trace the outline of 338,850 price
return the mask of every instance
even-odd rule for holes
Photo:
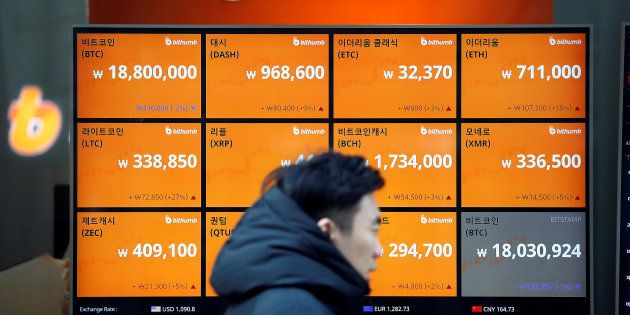
[[[193,154],[168,154],[165,160],[161,154],[134,154],[132,168],[137,169],[160,169],[164,170],[171,169],[175,169],[196,168],[198,161],[197,156]],[[118,160],[118,164],[121,169],[126,169],[129,165],[129,160],[120,159],[122,160]]]

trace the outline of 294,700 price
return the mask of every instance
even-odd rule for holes
[[[443,257],[447,258],[453,256],[453,246],[448,243],[443,244],[435,243],[425,243],[418,245],[415,243],[411,244],[401,243],[390,243],[389,246],[391,250],[388,257],[397,258],[409,257],[417,259],[432,257],[438,258]]]

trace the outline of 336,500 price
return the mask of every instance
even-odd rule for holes
[[[557,169],[569,169],[573,168],[576,169],[582,167],[582,157],[578,154],[551,154],[550,156],[543,154],[517,154],[518,163],[516,164],[516,168],[521,169],[527,168],[528,169],[533,169],[535,168],[548,170]],[[503,168],[511,168],[513,160],[501,160],[501,164]]]

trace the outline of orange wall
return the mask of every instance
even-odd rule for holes
[[[472,1],[452,0],[269,0],[242,0],[235,2],[220,0],[89,0],[89,22],[93,24],[230,24],[311,25],[420,24],[553,24],[553,0],[476,0]]]

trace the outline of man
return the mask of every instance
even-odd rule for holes
[[[383,251],[376,236],[380,225],[380,212],[372,193],[384,185],[384,181],[377,171],[367,166],[364,158],[344,156],[338,153],[325,153],[300,164],[278,169],[270,174],[263,185],[263,189],[271,187],[252,207],[247,210],[219,254],[212,273],[211,282],[215,290],[228,301],[229,305],[226,315],[257,314],[348,314],[362,310],[356,302],[369,292],[369,272],[376,268],[375,261]]]

